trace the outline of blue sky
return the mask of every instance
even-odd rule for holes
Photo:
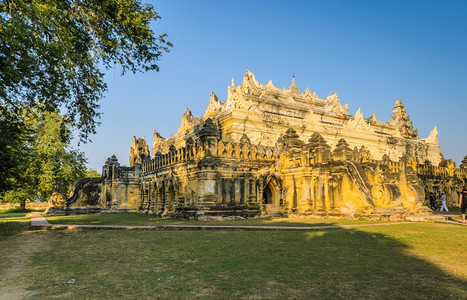
[[[79,146],[89,160],[88,167],[100,170],[107,157],[115,154],[122,165],[128,165],[129,151],[133,136],[145,137],[151,149],[154,128],[166,138],[177,131],[183,114],[188,106],[197,118],[204,113],[212,90],[224,102],[232,78],[240,85],[246,70],[253,72],[259,82],[267,83],[270,79],[276,87],[289,87],[294,74],[299,89],[303,91],[308,87],[323,99],[332,92],[338,93],[342,104],[348,104],[352,115],[360,108],[366,118],[374,112],[380,121],[389,121],[396,98],[402,100],[421,139],[427,137],[432,129],[437,125],[439,143],[445,158],[453,159],[458,165],[467,153],[467,17],[467,1],[323,1],[186,1],[150,1],[162,18],[154,23],[153,29],[157,34],[166,33],[175,47],[160,60],[160,72],[120,76],[119,70],[108,70],[107,75],[108,91],[101,103],[102,123],[91,143]]]

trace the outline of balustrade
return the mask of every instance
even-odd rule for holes
[[[274,147],[265,146],[218,141],[216,157],[223,158],[247,159],[256,160],[273,161],[279,159],[279,155]],[[146,161],[142,164],[142,174],[146,173],[153,172],[161,168],[192,160],[199,156],[204,155],[203,145],[198,142],[185,147],[157,156],[153,159]],[[458,178],[463,179],[467,178],[467,169],[459,169],[451,170],[446,167],[442,167],[423,164],[419,164],[416,171],[418,175],[427,176],[452,177],[451,175]],[[394,173],[400,173],[404,168],[404,162],[396,162],[389,160],[381,160],[379,163],[388,167]],[[289,165],[300,166],[310,158],[304,160],[298,159],[291,159]]]
[[[279,155],[276,153],[276,149],[272,147],[248,144],[233,143],[220,141],[219,140],[218,145],[217,157],[222,158],[232,158],[243,159],[264,160],[271,161],[279,159]],[[194,144],[157,156],[149,161],[145,161],[142,165],[142,174],[146,173],[153,172],[161,168],[192,160],[204,153],[202,150],[203,146],[199,143]]]

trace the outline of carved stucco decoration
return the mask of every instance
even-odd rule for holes
[[[295,94],[300,94],[300,92],[297,86],[296,85],[295,80],[295,76],[293,76],[292,82],[290,87],[289,88],[290,93]]]
[[[340,104],[340,100],[337,93],[332,93],[326,99],[328,103],[326,104],[325,109],[328,111],[340,114],[344,114],[344,115],[348,114],[349,107],[347,104],[343,105]]]
[[[467,169],[467,156],[465,156],[461,163],[460,168],[463,169]]]
[[[250,94],[256,96],[260,95],[259,87],[260,89],[260,85],[258,81],[256,81],[255,77],[248,69],[244,77],[243,83],[241,87],[241,92],[246,95]]]
[[[390,124],[394,126],[400,135],[405,138],[414,139],[418,138],[418,130],[414,130],[412,123],[410,120],[410,116],[406,113],[406,110],[401,100],[397,99],[393,111],[393,116],[391,117]]]
[[[211,92],[211,94],[208,106],[205,111],[204,116],[203,114],[203,119],[206,119],[211,117],[218,113],[222,108],[222,104],[214,93],[215,92]]]
[[[135,164],[140,164],[145,160],[150,158],[150,155],[149,148],[144,137],[143,138],[139,138],[133,137],[132,145],[130,149],[130,159],[129,157],[130,166],[132,166]]]
[[[359,108],[353,117],[346,123],[345,123],[343,127],[349,129],[357,130],[358,131],[371,132],[373,131],[370,124],[367,123],[366,119],[364,119],[363,114]]]
[[[152,153],[154,154],[161,150],[160,145],[163,144],[166,139],[159,134],[156,130],[154,130],[153,139],[153,144]]]
[[[199,123],[197,119],[192,114],[191,109],[190,111],[187,107],[185,114],[182,115],[182,118],[181,123],[177,132],[178,133],[184,133],[184,132],[192,130],[195,125]],[[214,96],[216,95],[211,94],[211,99],[218,98]]]
[[[427,142],[427,143],[438,144],[438,137],[437,139],[438,133],[436,125],[432,131],[431,129],[429,136],[423,140]]]

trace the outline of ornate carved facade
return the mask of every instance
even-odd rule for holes
[[[202,117],[194,117],[188,108],[182,119],[181,124],[176,134],[166,139],[155,131],[151,157],[145,139],[133,139],[129,167],[121,167],[115,157],[109,158],[103,169],[102,178],[85,180],[77,185],[74,195],[61,207],[51,207],[50,212],[73,212],[91,207],[103,210],[125,210],[185,216],[214,215],[231,215],[252,216],[262,214],[361,214],[422,213],[430,210],[424,205],[426,192],[445,193],[451,202],[455,202],[460,187],[467,181],[467,157],[458,170],[452,160],[444,160],[438,143],[436,126],[427,138],[419,139],[402,102],[397,99],[390,122],[379,121],[374,114],[366,120],[360,110],[350,116],[348,105],[341,105],[338,95],[333,92],[324,100],[308,89],[301,93],[295,83],[295,77],[288,89],[275,88],[271,81],[267,84],[259,83],[251,72],[247,71],[241,85],[235,86],[233,79],[224,104],[212,93],[207,109]]]

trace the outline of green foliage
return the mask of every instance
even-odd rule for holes
[[[101,177],[101,174],[99,173],[94,169],[89,169],[86,172],[86,176],[84,176],[88,178],[97,177]]]
[[[38,199],[44,201],[51,195],[54,187],[58,183],[62,183],[66,190],[70,190],[73,183],[80,179],[85,177],[87,172],[85,165],[86,160],[83,154],[69,147],[69,143],[71,139],[71,133],[67,125],[64,117],[54,112],[48,112],[42,109],[24,109],[23,118],[23,131],[21,148],[23,157],[18,163],[16,176],[10,179],[12,187],[4,193],[4,199],[8,202],[21,202],[27,199],[32,200]]]
[[[67,122],[80,129],[82,139],[86,140],[90,134],[95,132],[96,123],[95,118],[99,116],[98,102],[106,88],[101,67],[109,68],[115,65],[121,66],[123,74],[128,71],[135,72],[139,71],[160,70],[156,62],[163,52],[168,52],[172,44],[166,40],[166,34],[156,36],[150,27],[150,23],[160,18],[151,5],[142,4],[140,0],[73,0],[63,1],[41,0],[36,1],[8,0],[0,0],[0,101],[17,112],[18,105],[25,104],[29,107],[40,106],[50,111],[65,108],[67,113]]]
[[[0,104],[0,185],[0,192],[11,188],[14,186],[14,182],[18,180],[19,174],[17,167],[24,157],[24,151],[23,147],[25,140],[26,131],[24,127],[23,120],[19,118],[4,106]]]
[[[63,1],[41,0],[34,1],[18,0],[0,0],[0,131],[0,193],[8,199],[44,198],[50,195],[53,185],[60,181],[66,185],[84,175],[84,158],[82,154],[66,147],[70,141],[69,128],[79,129],[80,140],[86,142],[99,123],[95,120],[100,116],[98,102],[107,88],[103,71],[116,65],[121,67],[122,73],[154,70],[159,71],[157,61],[163,52],[168,52],[172,44],[166,40],[166,34],[156,36],[150,27],[151,22],[160,18],[151,5],[143,3],[139,0],[69,0]],[[58,111],[64,112],[65,116],[59,116]]]

